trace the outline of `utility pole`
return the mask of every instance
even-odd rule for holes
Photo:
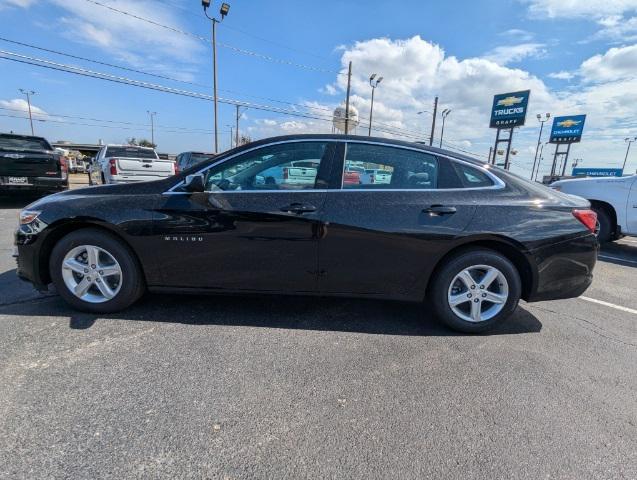
[[[229,149],[231,149],[233,148],[234,130],[234,126],[230,125],[225,125],[230,128],[230,138]]]
[[[235,105],[236,109],[236,116],[235,137],[235,147],[239,147],[239,122],[241,113],[240,112],[240,107],[239,105]]]
[[[538,157],[538,154],[540,146],[544,123],[550,118],[550,113],[546,113],[544,119],[541,114],[537,114],[537,119],[541,122],[541,126],[538,138],[534,160],[531,175],[531,180],[533,180],[535,170]]]
[[[350,60],[348,70],[347,95],[346,98],[345,125],[345,128],[344,132],[347,136],[349,132],[349,127],[350,105],[351,79],[352,73],[352,63]]]
[[[443,137],[444,133],[445,121],[446,117],[450,114],[451,110],[449,109],[445,109],[441,112],[442,122],[442,126],[439,147],[442,148]]]
[[[32,112],[31,107],[30,96],[36,94],[36,92],[31,90],[27,90],[20,88],[19,90],[22,94],[26,95],[28,105],[28,109],[30,124],[32,137],[34,134],[34,129],[32,117]]]
[[[212,42],[213,64],[213,92],[214,114],[214,153],[218,153],[218,106],[217,83],[217,64],[216,41],[216,24],[221,22],[229,12],[230,6],[226,3],[222,3],[220,10],[221,21],[214,17],[210,17],[207,12],[208,7],[210,6],[211,0],[202,0],[202,4],[206,17],[212,21]]]
[[[147,109],[147,113],[148,113],[150,117],[151,127],[151,143],[153,144],[153,148],[155,148],[154,133],[154,116],[158,113],[156,112],[152,112],[148,110]]]
[[[630,138],[625,138],[625,142],[628,144],[626,153],[622,168],[622,175],[624,170],[626,165],[631,145],[634,141],[637,141],[637,137],[633,137],[632,139]]]
[[[537,178],[539,174],[539,170],[540,168],[541,162],[543,159],[543,149],[545,144],[543,143],[542,142],[540,149],[539,158],[538,160],[537,169],[535,173],[535,177],[533,180],[537,181]]]
[[[376,87],[378,87],[379,83],[383,80],[383,76],[379,77],[374,83],[377,73],[373,73],[369,78],[369,82],[372,89],[371,102],[370,110],[369,127],[368,136],[371,136],[372,124],[373,115],[374,99],[374,95]]]
[[[435,132],[435,126],[437,113],[439,97],[437,95],[434,100],[434,107],[432,120],[431,133],[429,141],[429,145],[432,146]]]

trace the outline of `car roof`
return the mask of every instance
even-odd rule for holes
[[[0,136],[3,136],[17,138],[24,138],[26,139],[31,138],[40,139],[44,140],[48,142],[45,138],[40,136],[29,135],[10,133],[4,133],[0,132]]]
[[[464,160],[477,165],[483,165],[487,163],[470,156],[457,152],[431,146],[418,142],[412,142],[382,137],[375,137],[355,135],[333,134],[296,134],[264,138],[222,153],[225,154],[231,151],[238,153],[245,150],[273,143],[282,142],[306,140],[328,140],[345,142],[346,141],[354,141],[378,144],[392,145],[419,149],[427,153],[442,155]]]

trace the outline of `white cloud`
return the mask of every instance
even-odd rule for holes
[[[540,57],[546,54],[545,45],[540,43],[522,43],[524,44],[499,46],[495,48],[482,57],[500,65],[506,65],[512,63],[516,63],[528,57]]]
[[[560,72],[556,72],[548,74],[548,77],[560,80],[570,80],[574,78],[575,74],[571,72],[565,71],[558,71]]]
[[[101,49],[106,53],[137,68],[142,68],[159,73],[170,73],[186,79],[191,79],[188,66],[198,62],[205,44],[195,38],[180,34],[83,0],[47,0],[65,13],[56,19],[60,24],[61,29],[70,40],[82,42]],[[177,29],[186,30],[170,5],[152,0],[113,0],[108,2],[109,6]],[[32,0],[3,0],[14,6],[27,7],[34,3]]]
[[[25,8],[30,6],[31,4],[35,3],[35,0],[0,0],[0,10],[4,7],[18,7]]]
[[[606,0],[602,1],[594,0],[521,0],[529,5],[529,11],[535,16],[554,18],[568,18],[587,17],[598,18],[607,17],[611,15],[623,15],[623,14],[637,11],[637,0]]]
[[[28,104],[26,100],[19,98],[8,100],[0,100],[0,107],[8,109],[9,114],[19,114],[22,112],[28,114]],[[31,108],[32,116],[40,118],[47,118],[48,116],[47,112],[32,103]]]
[[[535,37],[534,33],[521,29],[513,28],[500,33],[500,36],[508,37],[509,38],[513,38],[519,41],[525,42],[529,42],[531,40]]]
[[[584,80],[589,81],[611,81],[624,78],[633,78],[637,77],[637,44],[618,48],[612,48],[603,54],[596,55],[583,62],[580,69],[581,74]]]

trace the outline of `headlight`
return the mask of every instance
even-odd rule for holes
[[[22,210],[19,214],[19,221],[20,225],[26,225],[32,223],[41,213],[41,211],[27,210]]]

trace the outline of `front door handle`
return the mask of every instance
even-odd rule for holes
[[[316,207],[310,204],[294,203],[280,208],[280,211],[288,213],[292,213],[301,214],[314,212],[316,211]]]
[[[423,209],[423,213],[429,214],[431,216],[450,215],[456,213],[457,210],[456,207],[451,206],[437,205],[432,205]]]

